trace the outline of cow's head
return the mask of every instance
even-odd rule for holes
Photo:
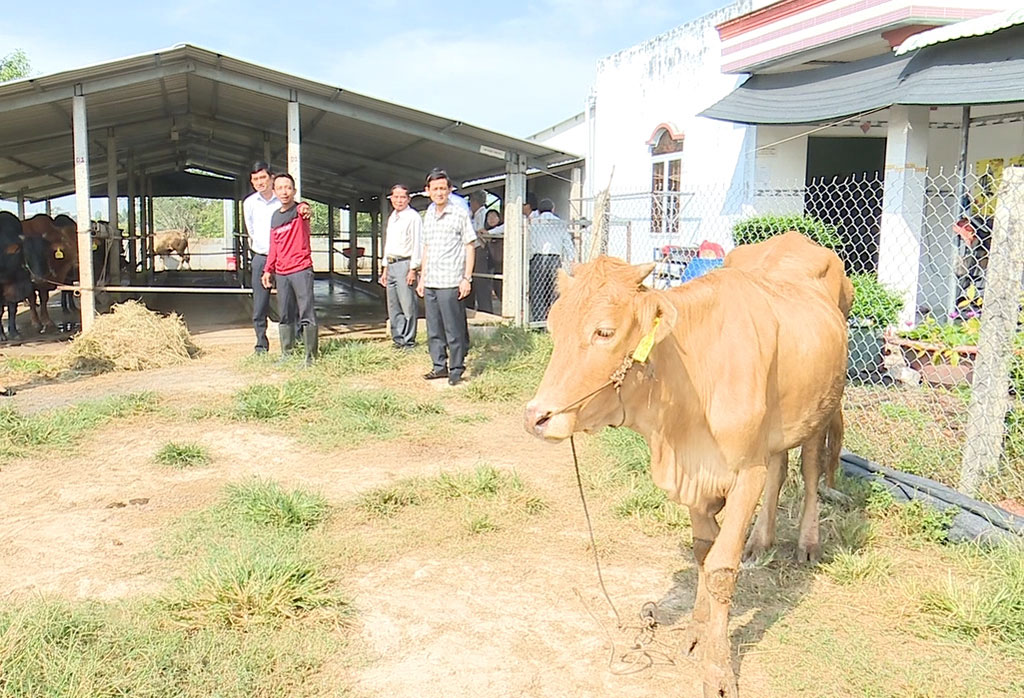
[[[676,319],[676,310],[665,298],[663,293],[650,291],[641,285],[653,268],[654,264],[630,265],[620,260],[602,256],[593,262],[578,266],[574,277],[559,273],[559,298],[552,307],[548,319],[548,326],[553,342],[553,352],[537,394],[526,406],[525,419],[527,430],[539,437],[555,441],[565,439],[577,431],[595,431],[607,425],[619,424],[623,418],[623,407],[612,386],[600,389],[635,351],[645,335],[656,344],[670,333]],[[575,406],[568,407],[594,391],[598,392]]]

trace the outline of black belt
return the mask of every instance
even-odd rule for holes
[[[387,261],[389,264],[404,261],[412,259],[410,256],[406,256],[396,257],[390,256],[392,257],[387,257]]]

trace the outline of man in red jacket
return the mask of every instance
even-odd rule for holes
[[[281,208],[273,213],[271,220],[270,246],[261,280],[264,287],[269,289],[272,285],[271,274],[276,276],[278,291],[278,308],[280,316],[279,333],[283,357],[287,356],[295,342],[296,306],[298,315],[298,323],[305,342],[305,361],[307,366],[312,364],[318,353],[318,331],[314,311],[313,285],[314,277],[310,243],[310,222],[298,215],[295,193],[294,180],[290,174],[282,173],[274,177],[274,192],[281,203]]]

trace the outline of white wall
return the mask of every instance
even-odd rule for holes
[[[669,241],[664,235],[653,239],[649,232],[650,208],[649,196],[621,202],[621,213],[613,207],[612,216],[622,223],[610,233],[624,241],[627,219],[632,243],[630,255],[634,262],[649,259],[654,246],[691,243],[684,237],[708,238],[731,247],[731,221],[740,215],[749,195],[753,157],[754,128],[698,117],[700,112],[728,94],[742,81],[742,77],[721,74],[721,45],[715,25],[751,10],[751,0],[743,0],[599,61],[595,86],[594,148],[588,159],[588,176],[595,193],[610,185],[613,194],[640,194],[651,190],[651,155],[647,141],[660,123],[670,123],[686,136],[682,158],[682,190],[697,193],[683,212],[684,217],[700,219]]]

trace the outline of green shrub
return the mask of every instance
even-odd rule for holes
[[[206,465],[211,461],[210,456],[204,447],[195,443],[180,443],[168,442],[155,454],[155,461],[160,465],[181,469]]]
[[[242,515],[247,520],[258,525],[288,528],[310,529],[324,520],[329,512],[329,506],[322,495],[301,490],[284,491],[277,483],[254,479],[246,482],[229,485],[226,490],[226,503],[230,510]]]
[[[733,237],[736,245],[758,243],[780,234],[794,230],[803,234],[824,247],[835,250],[842,246],[842,241],[835,226],[811,217],[798,215],[766,215],[749,218],[738,222],[733,226]]]
[[[873,326],[882,328],[896,324],[904,304],[902,295],[879,282],[874,274],[854,274],[849,277],[854,287],[855,295],[853,305],[850,312],[850,318],[856,324],[864,326]]]

